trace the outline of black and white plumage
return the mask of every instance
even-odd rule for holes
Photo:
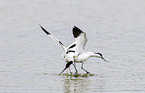
[[[85,48],[87,41],[86,33],[85,33],[77,27],[75,26],[74,25],[72,32],[73,30],[73,34],[75,41],[75,42],[70,45],[71,46],[65,47],[63,43],[47,31],[40,25],[41,29],[50,37],[59,43],[59,44],[62,48],[64,53],[63,54],[63,58],[67,63],[65,67],[61,73],[59,74],[63,73],[67,68],[71,69],[69,68],[72,63],[76,71],[75,74],[76,76],[77,72],[76,63],[82,63],[82,64],[81,68],[88,74],[90,73],[84,69],[83,66],[83,62],[85,62],[88,58],[93,57],[101,58],[102,59],[106,62],[109,62],[107,61],[103,58],[103,57],[101,53],[90,52],[90,51],[85,50]],[[70,69],[70,72],[72,75],[71,71]]]

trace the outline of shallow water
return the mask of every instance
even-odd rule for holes
[[[144,44],[145,36],[145,0],[127,0],[129,1],[123,0],[79,0],[81,1],[75,0],[34,0],[1,0],[0,7],[1,28],[0,35],[0,80],[0,93],[145,93],[145,53],[145,42]],[[71,30],[74,25],[78,26],[80,28],[87,33],[88,41],[87,45],[87,49],[93,51],[97,52],[101,52],[108,61],[111,61],[107,63],[100,59],[95,58],[91,58],[84,63],[84,68],[91,72],[91,75],[86,75],[85,72],[80,69],[81,64],[77,64],[77,66],[79,73],[77,77],[69,75],[69,71],[65,71],[63,75],[58,75],[64,68],[65,64],[60,55],[62,51],[60,47],[44,33],[42,31],[39,26],[39,24],[43,25],[47,29],[54,35],[57,37],[67,46],[74,41]]]

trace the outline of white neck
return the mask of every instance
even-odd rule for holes
[[[93,52],[87,51],[88,56],[91,57],[96,57],[101,58],[100,55]]]

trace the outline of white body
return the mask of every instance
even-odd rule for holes
[[[101,58],[105,61],[106,61],[102,56],[102,54],[100,53],[96,53],[88,51],[85,50],[85,48],[87,41],[86,33],[85,33],[75,26],[73,28],[73,33],[75,40],[75,42],[71,44],[71,45],[66,48],[62,43],[62,42],[57,39],[57,38],[52,35],[47,31],[40,25],[40,26],[45,33],[53,39],[58,42],[61,47],[62,47],[63,51],[64,51],[62,56],[65,61],[66,63],[67,61],[66,68],[61,72],[62,74],[64,70],[68,68],[71,64],[73,64],[76,70],[76,75],[77,73],[77,71],[75,63],[82,63],[82,67],[81,68],[88,73],[90,73],[84,69],[83,66],[83,62],[87,60],[88,58],[92,57],[96,57]]]

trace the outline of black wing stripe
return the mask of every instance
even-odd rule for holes
[[[41,29],[48,35],[52,35],[47,31],[46,31],[40,24]]]
[[[75,54],[75,51],[71,50],[67,51],[66,54],[68,54],[70,52],[74,52]]]
[[[75,26],[73,28],[73,34],[74,38],[77,38],[81,33],[85,33],[84,32],[80,30],[80,29]]]
[[[59,43],[64,46],[62,42],[60,40]]]
[[[76,46],[76,44],[74,44],[67,49],[70,49]]]

